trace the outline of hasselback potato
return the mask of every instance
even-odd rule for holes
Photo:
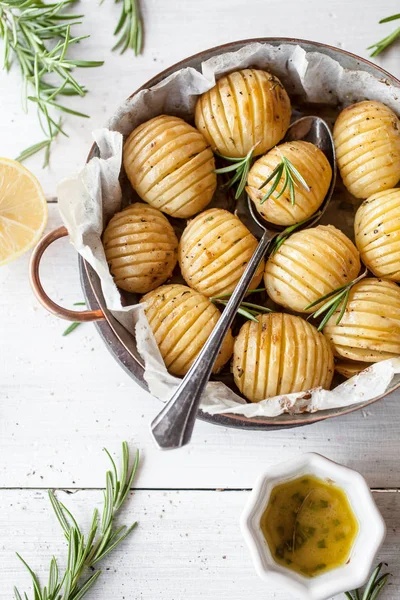
[[[254,145],[254,155],[261,155],[278,143],[284,136],[290,124],[291,110],[290,100],[283,86],[277,77],[265,71],[253,69],[244,69],[221,77],[213,88],[201,95],[196,105],[195,114],[196,126],[205,137],[214,151],[229,157],[245,157]]]
[[[172,227],[165,216],[158,210],[142,203],[135,203],[114,215],[105,229],[103,236],[103,242],[106,259],[117,286],[122,289],[130,292],[145,293],[157,287],[166,281],[171,275],[177,261],[178,240]]]
[[[305,311],[305,307],[332,291],[356,278],[360,270],[360,260],[358,250],[351,241],[343,232],[331,225],[320,225],[314,228],[306,229],[294,233],[284,241],[276,253],[271,255],[266,263],[264,280],[268,295],[277,303],[297,312],[311,313],[316,310],[316,306]]]
[[[400,189],[395,188],[375,194],[362,203],[356,213],[354,226],[356,243],[361,255],[362,260],[369,270],[377,276],[396,281],[400,281]]]
[[[204,208],[210,202],[216,187],[215,163],[212,151],[201,133],[182,119],[172,116],[160,115],[142,124],[133,131],[125,142],[123,153],[123,160],[126,173],[133,187],[142,199],[149,204],[174,217],[184,218],[192,216]]]
[[[350,193],[359,198],[366,198],[375,193],[394,187],[400,179],[400,122],[394,112],[382,103],[374,101],[365,101],[349,106],[341,112],[334,126],[333,134],[338,165],[344,184]]]
[[[160,287],[144,296],[141,300],[145,305],[145,312],[160,351],[169,372],[177,376],[184,376],[190,368],[212,331],[220,316],[220,311],[203,295],[183,285],[177,284],[173,284]],[[231,357],[233,348],[233,339],[230,329],[225,338],[216,361],[213,372],[218,372]]]
[[[370,364],[365,362],[359,361],[337,361],[335,364],[335,371],[343,376],[348,379],[358,374],[370,366]]]
[[[215,208],[202,213],[189,222],[181,238],[179,246],[179,261],[182,274],[188,285],[209,297],[232,292],[236,286],[257,246],[258,242],[238,217],[226,210]],[[262,278],[264,267],[264,262],[262,260],[250,285],[250,289],[257,288]]]
[[[305,391],[318,386],[328,389],[332,380],[334,368],[332,351],[325,337],[311,324],[299,317],[280,313],[271,313],[258,316],[258,323],[249,320],[242,327],[235,341],[232,367],[235,383],[246,398],[253,402],[257,402],[268,397],[295,392]]]
[[[253,202],[258,212],[269,222],[284,226],[292,225],[307,218],[316,212],[322,203],[328,191],[332,175],[332,169],[324,153],[311,143],[303,141],[294,141],[285,143],[273,149],[255,162],[249,172],[246,191]],[[276,189],[266,201],[262,202],[263,198],[272,186],[273,180],[259,189],[282,160],[282,156],[288,158],[309,186],[310,192],[300,185],[295,185],[295,204],[291,202],[289,186],[278,199],[278,196],[284,185],[285,176],[282,176]]]
[[[323,330],[324,334],[330,342],[336,356],[357,361],[368,362],[375,362],[400,355],[400,290],[397,285],[390,281],[382,279],[368,278],[360,281],[351,288],[349,297],[344,315],[339,324],[336,324],[339,308],[332,316]]]

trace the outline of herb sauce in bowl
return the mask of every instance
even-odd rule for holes
[[[261,519],[261,528],[272,555],[278,563],[307,577],[313,577],[346,563],[358,532],[358,523],[345,492],[338,487],[311,475],[306,475],[276,486],[271,493],[270,499]]]

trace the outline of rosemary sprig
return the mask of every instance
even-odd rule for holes
[[[99,525],[99,514],[97,509],[94,510],[90,529],[86,538],[79,527],[76,520],[67,508],[57,499],[53,492],[49,490],[49,497],[56,516],[61,525],[68,543],[67,565],[64,574],[60,574],[56,559],[53,557],[50,562],[48,584],[42,588],[36,574],[18,553],[17,556],[26,567],[31,576],[34,592],[34,600],[80,600],[96,582],[102,571],[95,571],[90,577],[84,574],[102,559],[125,539],[138,523],[135,523],[128,528],[124,526],[115,529],[114,522],[114,517],[126,499],[133,481],[138,466],[139,456],[137,451],[131,471],[129,468],[129,452],[127,442],[122,443],[122,466],[119,478],[115,463],[108,451],[105,450],[111,461],[112,470],[106,473],[106,486],[101,523]],[[20,592],[14,587],[15,600],[23,600]],[[28,600],[26,592],[23,597]]]
[[[373,571],[368,582],[363,590],[360,589],[347,592],[345,592],[346,597],[350,600],[375,600],[379,595],[386,584],[390,574],[386,573],[379,577],[380,572],[384,564],[385,563],[380,563]]]
[[[310,189],[307,183],[299,171],[287,157],[282,156],[279,164],[275,168],[270,175],[261,185],[258,189],[260,190],[265,187],[268,183],[272,181],[270,188],[260,201],[261,204],[265,203],[275,191],[283,176],[284,178],[283,185],[280,191],[275,197],[276,200],[283,195],[288,187],[292,206],[295,206],[295,187],[299,187],[301,185],[308,193]]]
[[[393,32],[376,43],[373,44],[367,48],[368,50],[373,49],[373,52],[371,53],[371,57],[375,57],[388,48],[400,35],[400,27],[399,27],[393,31]],[[390,16],[380,20],[379,23],[383,23],[390,22],[394,20],[400,19],[400,14],[396,14],[391,16]]]
[[[241,195],[246,185],[248,174],[252,164],[255,149],[258,144],[255,144],[244,158],[235,158],[229,157],[215,153],[221,158],[232,163],[231,165],[214,170],[215,174],[221,174],[235,172],[233,176],[225,186],[229,188],[239,181],[235,194],[235,199],[238,199]]]
[[[121,35],[112,50],[120,49],[120,54],[122,54],[129,48],[134,51],[135,56],[137,56],[141,53],[143,41],[143,25],[138,4],[138,0],[114,0],[117,4],[122,2],[122,9],[119,21],[114,32],[114,36]]]
[[[3,58],[3,68],[9,72],[13,61],[19,65],[23,83],[23,107],[26,113],[28,101],[36,106],[39,122],[46,139],[29,147],[18,156],[17,160],[23,161],[41,150],[45,150],[44,166],[48,166],[51,144],[60,133],[67,136],[62,126],[62,118],[54,119],[54,113],[65,113],[86,118],[90,118],[85,114],[71,109],[58,101],[61,96],[83,96],[88,92],[72,75],[72,69],[79,67],[97,67],[102,65],[104,61],[87,61],[68,57],[68,52],[71,47],[90,36],[72,37],[70,28],[81,23],[82,15],[66,13],[63,11],[76,0],[66,0],[48,4],[41,0],[0,0],[0,36],[3,40],[4,51]]]
[[[78,322],[74,321],[63,331],[62,336],[64,337],[68,335],[75,330],[78,326],[82,324],[82,322]],[[72,305],[74,306],[86,306],[86,303],[84,302],[77,302]]]
[[[239,308],[237,312],[246,318],[253,321],[258,322],[257,315],[260,314],[273,312],[272,309],[259,305],[245,301],[242,301]],[[225,298],[230,298],[231,293],[227,293],[212,297],[209,299],[215,304],[220,304],[225,306],[228,304],[228,300]],[[247,294],[265,291],[265,288],[256,288],[258,289],[248,290]]]
[[[327,300],[320,308],[310,315],[314,318],[316,318],[322,314],[326,313],[318,327],[318,331],[321,331],[326,324],[339,307],[341,307],[336,323],[337,326],[342,319],[345,312],[351,288],[367,275],[367,268],[363,273],[349,283],[339,287],[306,306],[304,311],[316,306],[325,300]]]
[[[290,235],[303,225],[309,221],[317,217],[322,213],[319,211],[301,221],[284,229],[281,233],[274,238],[271,244],[270,249],[270,254],[271,256],[275,254]]]

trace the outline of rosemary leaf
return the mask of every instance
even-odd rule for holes
[[[305,311],[318,305],[322,302],[324,302],[315,312],[310,315],[314,318],[318,318],[321,314],[326,313],[318,327],[318,331],[321,331],[327,323],[332,315],[341,307],[336,323],[338,325],[344,316],[348,301],[351,288],[362,279],[366,277],[368,272],[366,268],[364,272],[352,281],[337,288],[308,305],[304,309]]]
[[[76,329],[76,328],[82,324],[82,322],[73,322],[63,331],[62,336],[64,337],[68,335]]]
[[[295,205],[295,187],[303,187],[308,193],[310,190],[308,184],[298,170],[288,158],[283,155],[280,162],[267,179],[257,188],[260,190],[265,187],[268,183],[273,182],[270,188],[261,199],[259,203],[263,204],[270,198],[277,188],[283,176],[284,180],[281,188],[279,192],[275,197],[276,200],[283,195],[288,187],[291,200],[291,204]]]
[[[102,571],[96,571],[88,577],[88,570],[123,542],[136,526],[136,522],[129,527],[125,526],[114,527],[114,519],[116,512],[126,498],[133,481],[132,473],[135,474],[140,456],[136,453],[132,469],[129,472],[129,454],[127,442],[123,442],[122,450],[123,458],[123,465],[119,478],[117,469],[107,472],[107,485],[108,491],[105,496],[102,521],[104,525],[99,533],[98,527],[99,517],[98,509],[94,509],[91,526],[86,540],[71,512],[57,499],[53,492],[49,490],[49,498],[57,519],[61,526],[68,542],[67,567],[61,576],[56,560],[53,556],[50,563],[47,588],[42,589],[37,575],[19,554],[16,554],[30,574],[33,586],[34,600],[81,600],[96,582]],[[28,600],[27,594],[21,595],[15,586],[14,595],[16,600]],[[114,493],[116,485],[119,489],[124,490],[117,503],[118,499]],[[114,466],[115,464],[108,451],[106,451]]]
[[[301,227],[310,220],[315,219],[321,214],[319,211],[314,214],[299,222],[284,229],[280,234],[275,237],[270,246],[270,255],[272,256],[278,251],[281,246],[291,234]]]
[[[248,174],[252,164],[255,149],[258,144],[255,144],[244,158],[235,158],[229,157],[215,153],[221,158],[229,162],[235,163],[224,167],[214,170],[215,174],[223,174],[233,172],[235,172],[235,174],[226,185],[231,188],[238,180],[239,182],[235,194],[235,199],[238,199],[243,192],[247,181]]]
[[[237,312],[246,318],[255,322],[258,322],[257,315],[261,313],[266,313],[273,312],[272,309],[259,305],[243,301],[240,305]],[[229,298],[232,294],[223,294],[223,295],[212,297],[210,297],[210,301],[216,304],[221,304],[225,306],[228,304],[228,300],[222,298]],[[264,288],[261,288],[253,290],[249,290],[248,293],[259,291],[264,291]]]
[[[134,51],[135,56],[137,56],[141,53],[143,42],[143,25],[138,4],[138,0],[115,0],[116,4],[122,4],[121,14],[114,32],[114,36],[121,34],[117,42],[113,47],[112,50],[120,49],[120,54],[123,54],[128,48]]]
[[[400,35],[400,27],[392,32],[381,40],[371,45],[366,49],[373,50],[370,57],[375,57],[388,48],[392,44],[393,44]],[[400,14],[396,14],[391,16],[390,16],[380,20],[379,23],[385,23],[400,19]]]
[[[0,36],[3,40],[4,51],[3,58],[3,68],[9,72],[13,61],[19,66],[23,85],[23,108],[30,102],[36,105],[39,121],[46,137],[44,141],[31,145],[18,156],[17,160],[22,161],[41,151],[45,153],[44,167],[49,164],[50,148],[57,135],[61,133],[65,135],[60,122],[55,120],[52,115],[55,111],[87,118],[84,114],[59,104],[56,99],[60,95],[85,95],[87,90],[77,82],[70,71],[78,67],[89,68],[101,66],[104,61],[88,61],[68,57],[70,47],[87,38],[88,36],[71,37],[71,27],[80,24],[82,15],[66,13],[73,0],[64,0],[54,3],[46,4],[40,0],[0,0]],[[27,91],[34,90],[33,94]]]
[[[382,568],[384,563],[380,563],[373,571],[363,591],[361,589],[345,592],[346,597],[350,600],[376,600],[382,590],[386,584],[390,574],[386,573],[378,578],[380,572]]]
[[[380,24],[400,19],[400,13],[381,19],[379,22]]]

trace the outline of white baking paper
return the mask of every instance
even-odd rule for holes
[[[190,117],[193,113],[197,97],[212,87],[216,77],[232,70],[251,66],[269,70],[281,79],[289,94],[302,97],[305,101],[327,104],[348,104],[366,99],[379,100],[400,114],[398,89],[362,71],[350,71],[342,68],[339,63],[327,56],[316,52],[307,52],[299,46],[285,44],[275,47],[267,44],[251,43],[234,52],[224,53],[203,63],[201,73],[190,67],[176,72],[152,88],[143,90],[124,103],[110,121],[108,127],[94,132],[94,138],[100,150],[100,158],[93,158],[78,175],[62,181],[58,187],[59,207],[63,221],[69,232],[71,242],[84,259],[89,262],[99,276],[107,307],[129,332],[136,335],[137,345],[145,366],[145,376],[150,392],[163,401],[167,401],[181,381],[167,372],[141,305],[122,306],[120,294],[109,272],[100,238],[106,222],[121,207],[121,191],[119,183],[123,138],[141,123],[159,114],[167,114]],[[210,414],[233,413],[253,417],[257,416],[272,417],[288,412],[293,414],[344,407],[367,401],[384,393],[394,379],[400,380],[400,358],[380,362],[330,391],[320,389],[267,399],[250,405],[221,382],[210,382],[203,396],[201,408]]]

